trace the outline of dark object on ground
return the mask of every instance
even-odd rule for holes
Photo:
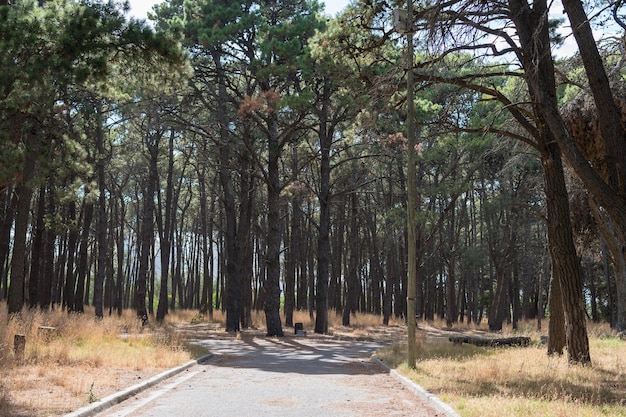
[[[14,337],[14,353],[16,358],[21,360],[23,358],[25,350],[26,340],[26,336],[23,334],[15,334]]]
[[[471,336],[449,336],[449,341],[458,344],[466,343],[478,346],[488,346],[492,347],[507,346],[513,346],[526,347],[530,345],[531,337],[520,337],[494,338],[490,338]]]

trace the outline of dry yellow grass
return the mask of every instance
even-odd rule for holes
[[[411,371],[403,362],[406,357],[406,345],[395,345],[378,353],[381,359],[454,407],[462,417],[538,416],[549,417],[626,416],[626,342],[611,336],[607,326],[590,326],[590,340],[593,365],[586,367],[568,365],[566,357],[548,357],[544,346],[539,343],[540,333],[532,334],[535,344],[527,348],[490,348],[451,344],[444,335],[427,338],[424,332],[420,332],[417,368]]]
[[[125,312],[122,317],[112,316],[99,321],[95,320],[93,310],[81,315],[55,311],[24,310],[21,314],[10,319],[6,316],[6,304],[0,304],[0,393],[0,416],[48,416],[61,415],[122,389],[133,385],[162,371],[189,361],[197,352],[191,353],[179,335],[167,326],[142,328],[132,312]],[[26,338],[26,347],[22,357],[17,357],[13,350],[14,334],[23,334]],[[40,330],[41,326],[52,327],[56,330]]]

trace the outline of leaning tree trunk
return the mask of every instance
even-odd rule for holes
[[[568,356],[570,362],[590,363],[588,338],[586,331],[586,316],[583,299],[583,282],[580,262],[577,256],[572,234],[572,228],[569,215],[569,205],[560,156],[557,145],[553,144],[547,146],[557,148],[551,154],[551,158],[543,160],[546,195],[546,203],[548,215],[548,232],[554,277],[559,281],[561,290],[564,315],[565,313]]]
[[[582,286],[582,276],[580,264],[577,258],[573,241],[567,194],[564,179],[560,151],[564,153],[587,187],[595,183],[598,192],[604,197],[611,193],[606,190],[606,185],[597,174],[589,172],[590,166],[573,143],[558,110],[554,65],[550,49],[550,43],[547,1],[534,1],[531,9],[526,2],[519,0],[509,0],[509,5],[521,44],[522,53],[521,57],[530,94],[541,121],[545,123],[545,132],[541,132],[541,136],[544,140],[545,149],[541,149],[547,200],[549,244],[554,273],[561,285],[566,326],[568,357],[569,363],[587,364],[591,362],[589,350]],[[614,203],[610,197],[605,202]]]

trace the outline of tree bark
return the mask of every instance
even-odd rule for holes
[[[142,322],[142,326],[148,323],[148,312],[146,304],[146,298],[148,294],[148,287],[150,268],[154,238],[154,213],[155,205],[154,200],[158,179],[157,163],[158,153],[158,143],[160,139],[160,132],[150,132],[145,139],[148,153],[148,175],[146,180],[143,198],[143,206],[141,214],[140,231],[138,238],[138,260],[139,264],[135,288],[135,307],[136,315]]]
[[[342,318],[342,323],[345,327],[350,325],[350,316],[356,311],[359,292],[358,270],[359,250],[357,249],[359,245],[358,236],[358,224],[357,219],[358,215],[357,198],[356,193],[353,192],[350,196],[351,206],[350,237],[350,252],[348,269],[346,279],[346,292],[345,301]]]
[[[213,192],[211,199],[211,205],[210,214],[207,208],[207,201],[208,197],[206,189],[206,168],[204,165],[198,172],[200,187],[200,224],[202,236],[203,270],[203,284],[202,295],[200,305],[200,314],[208,314],[209,318],[213,319],[213,294],[214,290],[213,285],[213,247],[212,240],[213,230],[212,221],[209,223],[209,217],[213,219],[215,197]]]
[[[39,194],[37,198],[37,208],[34,223],[34,231],[31,243],[31,252],[37,256],[31,256],[30,265],[29,278],[27,282],[27,287],[29,306],[31,309],[36,307],[39,301],[40,280],[42,280],[43,259],[42,255],[43,253],[45,229],[44,223],[45,209],[45,195],[46,193],[45,186],[41,185],[39,189]]]
[[[40,309],[45,310],[49,309],[54,301],[53,296],[54,280],[57,278],[54,270],[55,258],[56,236],[55,227],[45,227],[42,260],[42,274],[39,284],[39,305]],[[46,212],[51,214],[55,213],[55,201],[54,184],[51,176],[47,181],[47,191]]]
[[[553,276],[550,282],[549,305],[549,316],[548,339],[547,349],[548,355],[562,355],[567,342],[566,337],[562,295],[560,283],[557,277]]]
[[[217,86],[217,116],[219,127],[219,162],[218,166],[220,182],[222,186],[223,194],[222,200],[225,219],[224,246],[225,244],[224,276],[226,320],[226,332],[239,332],[240,325],[242,289],[241,277],[236,270],[237,255],[239,248],[237,237],[237,223],[234,187],[230,172],[231,146],[228,115],[226,105],[227,101],[226,76],[221,61],[221,51],[214,49],[211,54],[216,68]]]
[[[268,203],[267,226],[267,275],[263,285],[264,299],[264,307],[267,330],[267,336],[284,336],[279,312],[280,308],[280,244],[281,240],[280,225],[280,193],[279,162],[281,151],[278,135],[277,117],[276,113],[272,113],[268,121],[268,157],[267,180],[267,199]]]
[[[99,190],[97,227],[96,232],[98,254],[96,275],[94,281],[93,304],[95,308],[95,315],[97,319],[102,319],[104,315],[103,305],[104,299],[104,285],[106,270],[106,265],[108,254],[107,225],[106,197],[105,158],[103,123],[101,104],[98,104],[96,119],[97,119],[96,144],[97,149],[96,172]]]
[[[450,245],[448,264],[448,271],[446,279],[446,323],[447,327],[452,327],[452,325],[458,321],[458,316],[455,293],[456,285],[456,262],[457,240],[457,234],[455,233],[456,223],[456,208],[453,207],[449,214],[448,237],[447,245]]]
[[[7,199],[3,203],[2,222],[2,226],[0,230],[0,300],[6,299],[8,291],[8,269],[6,266],[8,262],[9,250],[11,238],[11,232],[16,212],[18,200],[13,188],[11,187],[7,187],[4,197]]]
[[[88,249],[89,245],[89,238],[94,209],[94,204],[85,198],[83,203],[82,228],[77,262],[78,262],[76,273],[76,288],[74,294],[74,304],[72,307],[71,311],[80,313],[84,313],[84,305],[85,285],[89,271],[89,253]],[[87,188],[86,193],[87,194],[91,193]]]
[[[320,188],[318,197],[320,214],[317,247],[317,256],[316,307],[316,318],[314,332],[320,334],[328,334],[328,323],[330,263],[330,229],[331,225],[330,220],[330,152],[332,144],[332,138],[329,133],[327,123],[328,103],[328,99],[325,99],[322,104],[322,108],[318,115],[319,121],[320,163]]]
[[[157,322],[163,322],[168,312],[168,289],[170,264],[171,244],[173,236],[172,230],[174,221],[173,217],[173,182],[174,160],[174,142],[175,132],[171,129],[168,144],[168,159],[165,196],[165,200],[164,204],[159,198],[158,222],[160,242],[160,255],[161,269],[159,298],[156,317]],[[165,205],[165,216],[162,215],[162,206]]]

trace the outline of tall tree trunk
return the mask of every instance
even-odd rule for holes
[[[448,261],[448,271],[446,279],[446,321],[447,327],[452,327],[452,325],[458,321],[458,316],[456,300],[456,261],[457,241],[457,237],[455,232],[456,228],[456,208],[454,207],[450,210],[449,221],[448,240],[447,245],[450,245]],[[447,243],[441,242],[442,245]]]
[[[123,310],[124,288],[125,275],[124,274],[124,257],[126,241],[126,237],[124,229],[126,209],[125,208],[125,204],[121,195],[118,195],[119,210],[117,214],[117,222],[118,226],[116,229],[116,283],[115,292],[116,294],[114,308],[116,309],[118,316],[121,316]],[[129,280],[129,276],[125,279]]]
[[[216,68],[217,86],[217,116],[220,137],[218,170],[223,192],[222,200],[226,225],[224,234],[225,256],[224,280],[225,300],[224,306],[226,311],[226,332],[239,332],[240,326],[242,288],[241,277],[236,271],[237,255],[239,248],[237,237],[237,223],[234,184],[230,174],[231,146],[228,112],[226,105],[228,101],[225,72],[221,62],[221,51],[217,48],[212,51],[212,57]]]
[[[31,187],[25,182],[15,189],[19,199],[15,224],[15,229],[13,237],[13,254],[11,258],[11,270],[10,274],[11,278],[8,294],[8,310],[9,314],[19,313],[22,309],[25,300],[25,296],[24,292],[25,288],[26,248],[26,237],[29,220],[31,196]]]
[[[306,311],[308,306],[308,296],[314,297],[314,294],[308,294],[309,284],[307,270],[307,259],[309,248],[314,247],[312,233],[306,233],[306,243],[300,246],[300,251],[298,255],[299,269],[296,270],[296,295],[295,308],[300,311]],[[307,229],[311,229],[310,222],[306,224]]]
[[[247,154],[243,153],[240,157],[240,201],[239,222],[237,230],[237,248],[236,273],[241,286],[240,313],[240,324],[245,327],[249,327],[251,323],[252,299],[253,260],[254,260],[251,232],[252,216],[253,212],[255,183],[252,173],[252,162]],[[244,140],[249,143],[251,139],[251,135],[246,121]]]
[[[375,213],[369,212],[367,214],[367,222],[369,230],[369,235],[371,250],[371,303],[371,308],[370,312],[376,315],[380,315],[382,312],[382,299],[384,288],[384,274],[380,257],[380,252],[378,240],[378,232],[375,220]]]
[[[43,249],[45,230],[44,222],[45,212],[45,197],[46,191],[44,185],[40,185],[39,194],[37,198],[37,207],[34,231],[31,243],[31,250],[33,255],[30,260],[30,273],[27,286],[29,306],[31,308],[37,307],[39,300],[40,279],[42,279]]]
[[[106,199],[105,157],[103,124],[101,104],[98,104],[97,114],[96,143],[98,153],[96,163],[96,172],[99,190],[98,209],[98,213],[96,234],[98,253],[96,275],[94,281],[93,304],[95,308],[95,317],[102,320],[104,313],[103,305],[104,299],[104,283],[105,279],[108,253],[107,224]]]
[[[43,310],[49,309],[53,301],[53,288],[56,275],[54,269],[55,259],[56,237],[55,227],[45,227],[42,260],[42,275],[39,281],[39,307]],[[47,187],[48,191],[47,194],[46,213],[55,214],[55,199],[54,186],[52,177],[49,177]]]
[[[301,233],[300,229],[301,225],[301,217],[300,198],[296,190],[296,194],[292,197],[291,202],[292,213],[289,227],[284,228],[291,233],[285,233],[285,241],[289,243],[289,249],[286,254],[285,269],[285,299],[284,303],[285,323],[286,327],[293,327],[293,315],[296,305],[295,291],[296,287],[296,278],[300,256]],[[293,154],[296,154],[296,149]]]
[[[331,274],[329,286],[329,308],[335,309],[336,314],[340,316],[342,311],[343,283],[342,277],[343,275],[344,253],[345,246],[346,214],[346,201],[345,194],[341,194],[336,197],[335,213],[333,223],[333,232],[332,249],[330,253],[331,259]]]
[[[171,244],[173,236],[172,232],[173,222],[173,182],[174,160],[174,142],[175,132],[171,129],[168,144],[168,160],[166,181],[165,200],[164,204],[165,208],[165,217],[161,216],[163,203],[159,197],[159,206],[157,219],[160,241],[160,259],[161,267],[159,297],[156,318],[157,322],[163,322],[168,312],[168,289],[170,264]]]
[[[357,220],[358,214],[357,197],[355,192],[350,195],[351,199],[350,251],[349,263],[346,280],[346,293],[345,302],[342,319],[342,323],[345,327],[350,325],[350,318],[357,308],[359,280],[358,271],[359,247],[358,236],[358,224]]]
[[[9,187],[6,192],[6,197],[7,201],[3,201],[2,226],[0,230],[0,300],[3,300],[7,298],[8,290],[8,276],[9,252],[11,237],[11,232],[16,213],[18,198],[12,187]]]
[[[267,217],[267,275],[263,286],[264,294],[264,307],[267,330],[267,336],[284,336],[279,312],[280,306],[280,244],[281,240],[280,225],[280,193],[279,162],[281,151],[278,134],[277,113],[271,113],[268,124],[268,154],[267,187],[268,212]]]
[[[318,198],[319,202],[319,226],[317,248],[317,266],[316,297],[315,301],[316,311],[316,315],[314,332],[320,334],[328,334],[328,318],[329,296],[330,238],[330,174],[331,170],[330,163],[330,152],[332,144],[332,138],[329,133],[327,124],[328,102],[329,101],[325,100],[319,115],[319,127],[320,157],[320,186]],[[334,303],[331,305],[336,308],[338,306]]]
[[[66,273],[63,294],[63,306],[67,308],[68,312],[72,312],[74,310],[75,300],[74,296],[75,292],[76,277],[74,273],[76,248],[78,241],[79,233],[77,224],[75,224],[76,218],[76,205],[74,201],[67,202],[67,214],[69,226],[68,235]]]
[[[562,349],[562,340],[561,329],[552,326],[561,326],[559,307],[556,303],[560,294],[562,302],[562,309],[565,322],[566,341],[569,361],[582,364],[590,363],[589,345],[586,330],[586,315],[583,300],[582,277],[580,262],[576,252],[570,218],[569,203],[560,152],[557,144],[551,141],[546,141],[547,145],[542,153],[542,162],[544,170],[544,182],[545,186],[549,245],[552,262],[553,280],[551,291],[550,332],[548,353],[560,353]],[[552,137],[546,132],[546,140]],[[552,321],[553,314],[557,322]],[[553,301],[552,297],[558,298]]]
[[[160,132],[150,132],[145,139],[148,152],[148,175],[146,179],[145,189],[143,197],[143,207],[141,212],[140,231],[138,237],[138,260],[139,264],[135,287],[135,295],[134,304],[137,317],[142,321],[142,326],[148,323],[148,310],[146,304],[146,298],[148,294],[148,284],[151,280],[149,275],[154,273],[150,265],[153,258],[154,226],[154,211],[155,205],[154,200],[158,179],[157,163],[158,153],[158,144]]]
[[[201,314],[208,314],[211,320],[213,317],[213,247],[212,241],[213,229],[213,221],[209,222],[209,218],[213,219],[215,200],[215,193],[212,192],[210,214],[207,208],[207,201],[208,197],[206,189],[206,168],[204,165],[198,173],[200,184],[200,224],[202,236],[203,270],[203,285],[200,309]]]
[[[15,224],[13,234],[13,249],[11,258],[10,275],[11,278],[8,293],[8,314],[20,313],[23,307],[25,299],[25,283],[26,275],[27,237],[28,227],[30,220],[30,210],[32,194],[32,189],[31,180],[34,176],[34,172],[36,167],[36,157],[34,149],[30,149],[34,145],[35,139],[32,134],[26,133],[25,157],[23,169],[21,175],[21,180],[16,187],[15,191],[18,201],[16,209]],[[15,138],[15,142],[18,143],[18,138]]]
[[[85,287],[89,270],[89,238],[94,209],[94,204],[85,197],[83,204],[83,224],[80,239],[80,243],[77,262],[78,262],[76,273],[76,288],[74,294],[74,304],[71,310],[72,311],[80,313],[84,313],[84,305]],[[86,189],[86,196],[91,192]]]
[[[520,312],[520,297],[519,299],[520,291],[519,262],[514,260],[512,267],[512,270],[509,294],[510,301],[511,305],[512,321],[512,329],[517,330]]]

